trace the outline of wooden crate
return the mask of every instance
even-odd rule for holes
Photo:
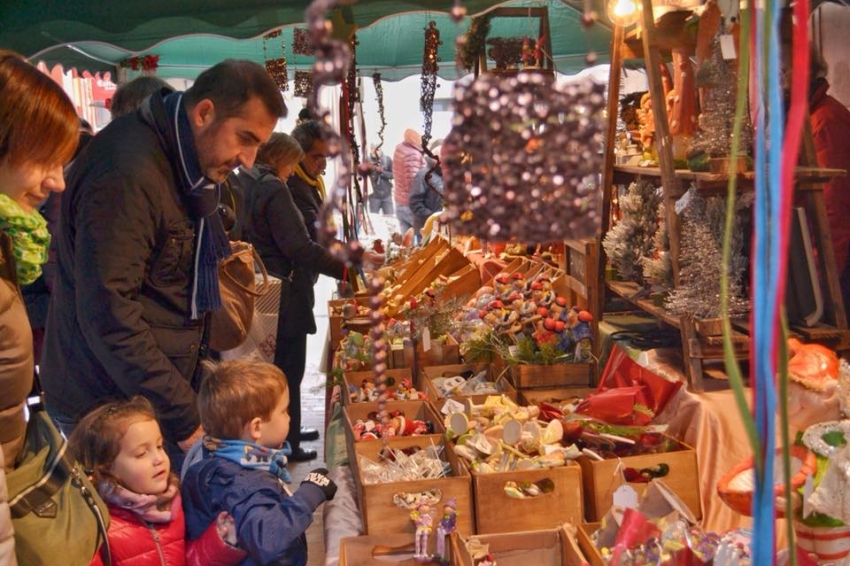
[[[464,300],[481,287],[481,281],[480,272],[477,266],[472,264],[467,264],[466,266],[453,273],[448,276],[448,281],[439,292],[437,295],[437,304],[442,305],[453,300]]]
[[[345,388],[343,395],[343,405],[348,405],[355,402],[352,398],[352,392],[358,392],[364,379],[374,383],[374,371],[369,371],[347,372],[343,373],[343,380]],[[385,371],[385,377],[390,377],[395,379],[395,384],[386,387],[388,392],[394,392],[398,387],[401,380],[407,378],[413,382],[410,368],[402,368],[400,369],[389,369]]]
[[[339,554],[339,566],[387,566],[387,564],[400,563],[401,559],[408,560],[412,565],[414,538],[413,533],[397,533],[368,536],[347,537],[340,539]],[[381,555],[382,550],[394,549],[393,555]],[[399,562],[389,561],[391,557],[398,558]]]
[[[388,440],[387,445],[394,448],[427,447],[433,444],[443,447],[442,458],[450,464],[452,476],[443,478],[367,485],[364,482],[359,460],[360,456],[376,461],[378,453],[384,447],[384,442],[362,442],[355,445],[351,462],[365,534],[412,533],[416,530],[410,518],[410,510],[396,505],[393,501],[394,495],[402,493],[418,493],[436,489],[439,490],[440,500],[432,510],[435,528],[442,511],[442,504],[450,498],[455,498],[457,505],[457,527],[460,534],[467,536],[473,533],[475,522],[471,478],[466,468],[458,459],[452,447],[446,443],[445,438],[430,436],[419,437],[396,437]]]
[[[595,545],[591,537],[600,527],[600,522],[593,522],[577,525],[577,530],[576,537],[580,550],[592,566],[608,566],[608,564],[603,558],[599,550]]]
[[[390,412],[401,410],[407,418],[428,421],[434,423],[434,434],[423,436],[441,437],[446,433],[442,418],[427,401],[392,401],[386,403],[386,409]],[[352,426],[358,419],[367,420],[370,414],[378,412],[378,402],[365,402],[351,404],[343,408],[344,426],[346,433],[346,440],[349,446],[349,458],[354,455],[353,447],[355,443]],[[380,440],[376,441],[372,440],[362,442],[381,444]]]
[[[597,391],[597,388],[581,387],[556,387],[554,388],[542,388],[524,389],[519,392],[519,401],[524,406],[536,405],[542,402],[555,403],[577,397],[583,398],[589,394]]]
[[[516,531],[554,528],[566,522],[581,523],[584,516],[583,510],[584,504],[582,492],[582,470],[576,463],[568,463],[568,465],[549,469],[540,469],[482,474],[472,472],[472,481],[475,498],[476,530],[477,534],[502,533]],[[552,492],[522,499],[509,497],[504,490],[506,482],[535,482],[549,478],[555,484]]]
[[[420,381],[429,399],[434,407],[439,411],[447,398],[442,396],[431,381],[435,378],[458,375],[463,372],[472,371],[475,375],[485,369],[489,370],[488,380],[493,381],[500,377],[496,370],[492,365],[484,363],[474,364],[455,364],[424,367],[421,372]],[[501,393],[482,394],[467,396],[455,396],[449,398],[462,403],[467,399],[471,399],[474,404],[482,404],[488,396],[503,394],[515,402],[518,402],[518,395],[516,390],[504,375],[501,379],[501,383],[504,389]]]
[[[638,470],[664,463],[669,466],[669,473],[661,479],[687,506],[697,519],[701,519],[700,488],[696,454],[693,448],[676,440],[680,450],[669,452],[600,460],[593,460],[583,455],[577,460],[582,469],[588,521],[600,521],[612,506],[613,493],[623,482],[622,475],[618,472],[618,467],[634,468]],[[640,496],[649,483],[629,483]]]
[[[431,339],[430,344],[431,348],[425,352],[424,345],[420,342],[417,347],[418,366],[423,367],[439,365],[455,364],[460,363],[460,356],[459,345],[455,339],[450,335],[437,339]],[[413,344],[411,340],[405,340],[401,354],[401,361],[394,355],[393,360],[394,367],[403,367],[410,368],[413,364]],[[417,388],[422,387],[421,376],[416,376],[416,383]],[[397,365],[400,361],[401,365]]]
[[[527,531],[499,534],[477,535],[472,537],[487,545],[499,566],[581,566],[585,562],[584,557],[575,540],[567,535],[566,530],[562,527],[556,529]],[[466,540],[454,534],[451,538],[451,548],[452,564],[458,566],[474,566],[474,562],[467,549]]]
[[[509,365],[509,375],[515,387],[520,390],[531,388],[544,387],[549,388],[570,386],[589,387],[593,373],[595,364],[582,362],[568,363],[546,365],[530,364],[523,364]]]

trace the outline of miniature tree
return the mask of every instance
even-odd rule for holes
[[[649,257],[642,258],[642,270],[644,279],[650,286],[671,289],[673,285],[672,257],[670,251],[669,233],[665,219],[666,209],[664,202],[659,203],[657,216],[659,224],[653,239],[654,253]]]
[[[627,193],[619,198],[620,209],[623,215],[622,220],[607,233],[603,241],[603,247],[610,261],[623,279],[637,282],[642,285],[645,283],[642,267],[642,259],[652,257],[654,249],[653,239],[658,226],[656,216],[658,206],[661,200],[658,190],[653,184],[646,182],[634,182],[628,188]]]

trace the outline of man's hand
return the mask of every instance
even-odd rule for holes
[[[312,484],[320,488],[324,493],[327,500],[332,500],[337,490],[337,486],[331,479],[327,477],[328,470],[324,468],[317,468],[310,472],[301,483],[307,483]]]
[[[205,433],[203,428],[200,425],[192,434],[190,437],[181,441],[177,442],[178,447],[185,452],[188,452],[190,448],[194,445],[194,443],[203,437]]]

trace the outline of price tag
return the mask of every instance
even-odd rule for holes
[[[457,413],[463,413],[465,409],[463,404],[453,399],[447,399],[441,409],[441,412],[444,414],[449,415]]]
[[[421,339],[423,348],[423,351],[428,352],[431,348],[431,340],[429,328],[426,327],[423,331]]]
[[[615,490],[613,494],[613,504],[625,508],[636,508],[638,504],[638,495],[635,489],[625,483]]]
[[[726,60],[736,59],[737,57],[733,36],[730,34],[725,34],[720,36],[720,45],[722,57]]]

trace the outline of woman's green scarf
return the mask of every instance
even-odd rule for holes
[[[18,284],[25,285],[33,283],[40,275],[42,271],[42,266],[47,260],[47,253],[50,237],[46,220],[37,212],[28,213],[15,201],[5,194],[0,194],[0,230],[12,238]]]

